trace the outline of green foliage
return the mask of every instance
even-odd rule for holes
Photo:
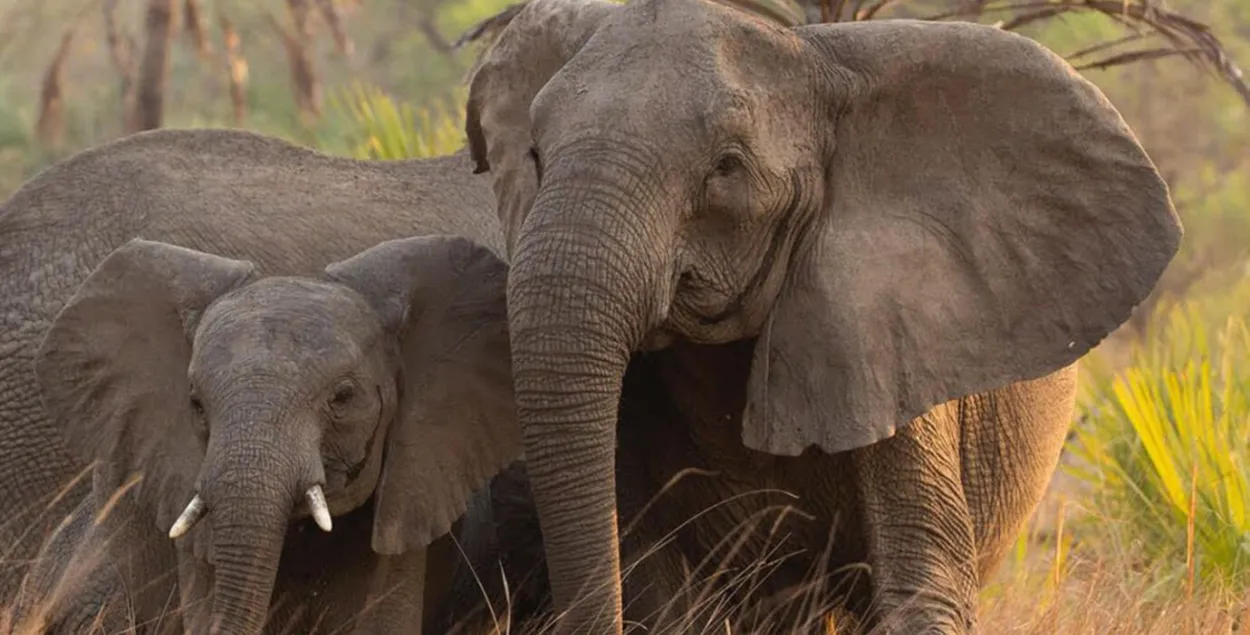
[[[331,117],[337,120],[337,127],[333,122],[329,129],[334,131],[323,136],[322,147],[328,151],[339,151],[360,159],[390,160],[429,157],[451,154],[464,145],[464,95],[460,95],[453,107],[435,100],[429,107],[418,108],[409,103],[394,100],[379,88],[363,84],[358,82],[332,96],[330,100]]]
[[[1190,577],[1212,584],[1244,585],[1250,578],[1250,474],[1245,463],[1250,454],[1250,327],[1242,314],[1220,319],[1199,302],[1186,302],[1168,310],[1133,356],[1128,368],[1113,374],[1093,367],[1092,389],[1084,408],[1085,419],[1071,448],[1079,462],[1071,471],[1089,486],[1104,517],[1101,527],[1156,560],[1157,572],[1167,577]],[[1245,280],[1232,291],[1239,300],[1250,300],[1250,280]]]

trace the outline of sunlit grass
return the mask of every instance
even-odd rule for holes
[[[1245,462],[1250,450],[1250,330],[1244,317],[1234,315],[1214,324],[1204,319],[1200,305],[1183,302],[1158,320],[1145,344],[1133,352],[1131,366],[1113,374],[1104,373],[1093,378],[1085,409],[1086,417],[1070,447],[1079,462],[1071,470],[1091,488],[1097,506],[1108,516],[1105,530],[1139,546],[1145,556],[1173,566],[1163,574],[1184,579],[1186,584],[1244,585],[1250,578],[1250,515],[1247,511],[1250,481]]]
[[[346,142],[348,154],[358,159],[391,160],[433,157],[454,153],[464,145],[464,90],[460,91],[451,104],[436,101],[428,107],[418,108],[409,103],[395,100],[379,88],[360,83],[356,83],[330,96],[329,107],[333,115],[347,122]]]

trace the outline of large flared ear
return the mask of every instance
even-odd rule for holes
[[[37,354],[35,370],[49,417],[62,429],[71,448],[84,462],[98,461],[97,475],[110,487],[119,487],[134,476],[142,476],[136,486],[141,500],[155,509],[157,525],[167,532],[192,496],[194,479],[203,455],[190,406],[188,371],[192,347],[192,326],[209,303],[253,279],[253,263],[225,258],[164,243],[135,239],[116,249],[96,267],[54,319]]]
[[[499,216],[511,251],[518,231],[537,193],[539,168],[532,154],[532,138],[529,112],[532,101],[547,82],[587,41],[604,17],[618,6],[604,0],[531,0],[518,11],[513,7],[506,10],[515,14],[490,47],[484,51],[470,79],[466,113],[466,131],[470,152],[478,173],[488,171],[492,173]]]
[[[505,293],[507,267],[493,252],[465,238],[454,236],[427,236],[387,241],[326,269],[327,275],[364,295],[398,339],[401,358],[400,402],[388,434],[383,469],[377,492],[373,545],[377,553],[394,555],[411,548],[422,548],[447,531],[466,508],[472,493],[521,454],[521,437],[513,395]]]
[[[791,264],[786,285],[756,346],[744,425],[745,444],[774,454],[796,455],[812,444],[833,452],[861,447],[894,435],[895,429],[944,401],[1050,373],[1076,361],[1126,320],[1151,290],[1179,247],[1182,231],[1163,180],[1119,114],[1100,92],[1055,55],[1026,38],[986,26],[896,20],[797,28],[826,69],[818,74],[830,119],[824,209]]]

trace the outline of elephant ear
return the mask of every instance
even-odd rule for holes
[[[72,450],[85,462],[98,461],[97,475],[112,489],[136,475],[143,476],[136,486],[141,500],[155,510],[158,527],[167,532],[190,497],[203,450],[195,432],[187,374],[190,357],[193,325],[205,308],[217,298],[248,282],[254,274],[253,263],[220,257],[164,243],[134,239],[109,254],[84,281],[54,319],[37,354],[35,369],[47,413],[64,434]]]
[[[492,172],[499,217],[511,252],[518,231],[537,193],[539,166],[531,152],[533,144],[529,112],[532,101],[547,82],[586,42],[600,23],[618,5],[604,0],[532,0],[517,11],[514,6],[504,11],[515,13],[492,45],[484,51],[469,81],[469,93],[466,108],[466,131],[471,157],[476,164],[475,173]]]
[[[505,293],[507,267],[493,252],[465,238],[450,236],[428,236],[387,241],[326,269],[327,275],[364,295],[399,340],[401,360],[400,403],[388,434],[383,470],[378,487],[372,543],[376,552],[390,555],[425,546],[449,530],[456,519],[464,513],[472,493],[521,454],[521,438],[513,396]]]
[[[893,435],[898,427],[945,401],[1043,375],[1073,363],[1124,322],[1152,289],[1178,248],[1182,232],[1163,180],[1119,114],[1099,91],[1055,55],[1026,38],[986,26],[897,20],[797,28],[826,67],[819,75],[834,133],[827,161],[823,216],[790,266],[786,285],[756,346],[744,420],[744,442],[754,449],[794,456],[812,444],[833,452],[861,447]]]

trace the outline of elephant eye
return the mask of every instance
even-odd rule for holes
[[[731,174],[742,168],[743,164],[742,157],[736,153],[727,153],[721,155],[714,164],[713,170],[716,175],[723,176]]]
[[[529,155],[535,166],[536,180],[541,184],[543,177],[543,164],[540,156],[536,148],[531,147],[529,151]]]
[[[336,387],[330,401],[330,405],[336,409],[343,409],[350,405],[354,399],[356,394],[355,386],[349,382],[343,382]]]
[[[205,414],[205,409],[202,400],[196,395],[192,395],[189,400],[190,407],[195,414],[202,416]]]

